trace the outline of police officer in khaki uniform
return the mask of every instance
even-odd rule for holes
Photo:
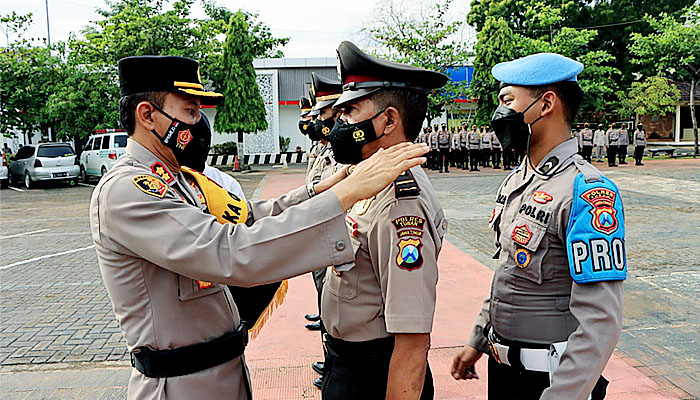
[[[328,332],[326,344],[328,353],[323,388],[323,399],[382,399],[386,398],[429,399],[433,395],[432,377],[427,361],[434,310],[438,272],[437,259],[447,224],[440,204],[426,174],[419,168],[413,168],[376,195],[356,203],[347,214],[346,221],[356,261],[352,268],[335,267],[327,272],[322,299],[322,320]],[[353,164],[392,144],[412,140],[418,133],[427,108],[427,90],[443,86],[448,78],[440,73],[377,59],[364,53],[352,43],[342,42],[338,48],[339,74],[343,83],[343,94],[336,104],[343,112],[329,138],[338,162]]]
[[[440,132],[438,136],[439,163],[439,172],[442,173],[443,171],[443,166],[446,173],[449,173],[449,163],[451,151],[451,147],[452,137],[451,133],[447,129],[447,123],[442,123]]]
[[[467,125],[463,124],[460,131],[459,136],[459,161],[462,170],[466,170],[468,166],[469,159],[468,144],[468,136]]]
[[[422,146],[405,144],[388,149],[357,166],[354,175],[343,180],[340,173],[331,180],[300,188],[279,199],[250,203],[229,194],[220,218],[206,212],[206,205],[181,172],[179,160],[193,141],[190,129],[200,118],[199,105],[220,103],[222,95],[204,90],[200,80],[198,62],[186,58],[165,56],[126,57],[119,62],[121,123],[130,136],[125,153],[93,191],[90,207],[90,226],[102,276],[132,359],[133,370],[129,382],[128,399],[206,398],[211,399],[248,399],[252,397],[243,353],[247,340],[246,327],[239,317],[236,305],[225,285],[250,286],[277,281],[328,265],[353,265],[354,255],[344,220],[344,211],[357,201],[377,193],[405,170],[425,160],[415,156],[428,150]]]
[[[647,136],[642,123],[637,124],[637,128],[634,132],[633,140],[633,144],[635,148],[634,153],[635,162],[635,166],[640,166],[644,165],[642,162],[643,155],[647,140]]]
[[[502,147],[499,141],[497,136],[492,132],[490,126],[486,126],[487,131],[489,131],[491,135],[492,156],[493,168],[496,169],[500,169],[501,155],[502,151]]]
[[[439,127],[436,123],[433,127],[432,133],[429,135],[430,153],[430,158],[432,161],[432,170],[438,170],[438,166],[440,161],[440,157],[438,145],[439,133]]]
[[[593,160],[591,159],[593,148],[593,139],[594,135],[593,131],[589,128],[589,124],[590,123],[586,122],[583,129],[580,133],[581,147],[581,154],[584,159],[590,163]]]
[[[498,98],[500,104],[493,115],[492,124],[504,147],[519,147],[528,153],[523,163],[506,178],[498,190],[489,226],[495,231],[498,265],[494,273],[490,295],[485,301],[466,345],[455,357],[451,374],[457,379],[478,379],[473,365],[483,353],[489,353],[489,399],[585,400],[591,395],[594,400],[604,398],[607,382],[601,374],[618,340],[622,324],[623,281],[626,277],[624,212],[620,195],[615,184],[577,154],[578,146],[568,131],[584,95],[575,77],[584,69],[582,64],[557,54],[542,53],[496,65],[492,70],[493,77],[502,82]]]
[[[469,149],[470,167],[470,171],[479,171],[478,167],[480,158],[481,138],[478,129],[477,125],[473,125],[472,129],[469,133],[468,138]]]
[[[619,139],[617,155],[618,155],[619,164],[627,164],[626,157],[627,159],[627,154],[629,143],[629,134],[626,123],[622,123],[619,132]]]
[[[491,137],[492,133],[487,130],[485,126],[481,126],[481,146],[482,166],[486,167],[490,166],[491,154]]]
[[[608,167],[617,167],[618,165],[616,161],[618,150],[620,138],[620,131],[616,127],[616,123],[611,123],[609,128],[606,132],[605,139],[605,144],[607,151]]]

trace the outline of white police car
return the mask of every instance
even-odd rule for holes
[[[124,154],[128,136],[126,132],[122,130],[109,129],[107,130],[96,130],[94,135],[90,137],[81,154],[80,159],[80,173],[81,179],[84,183],[91,177],[101,177],[109,171],[120,156]]]

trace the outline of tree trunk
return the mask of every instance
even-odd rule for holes
[[[696,116],[695,111],[695,106],[694,97],[695,87],[697,84],[697,79],[692,77],[691,82],[689,98],[689,103],[691,115],[692,124],[694,133],[695,145],[695,154],[700,154],[698,144],[698,128]]]

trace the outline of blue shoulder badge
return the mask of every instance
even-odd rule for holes
[[[627,275],[626,260],[624,215],[622,203],[618,190],[614,183],[606,177],[592,182],[587,182],[583,174],[579,174],[574,181],[572,205],[567,230],[567,237],[566,242],[570,272],[573,279],[578,284],[604,281],[625,280]]]

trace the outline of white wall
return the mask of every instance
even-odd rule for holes
[[[311,142],[307,136],[301,134],[298,128],[298,122],[300,119],[300,111],[298,106],[279,106],[280,137],[290,138],[290,144],[287,151],[295,151],[297,146],[301,146],[303,151],[308,151],[311,145]]]

